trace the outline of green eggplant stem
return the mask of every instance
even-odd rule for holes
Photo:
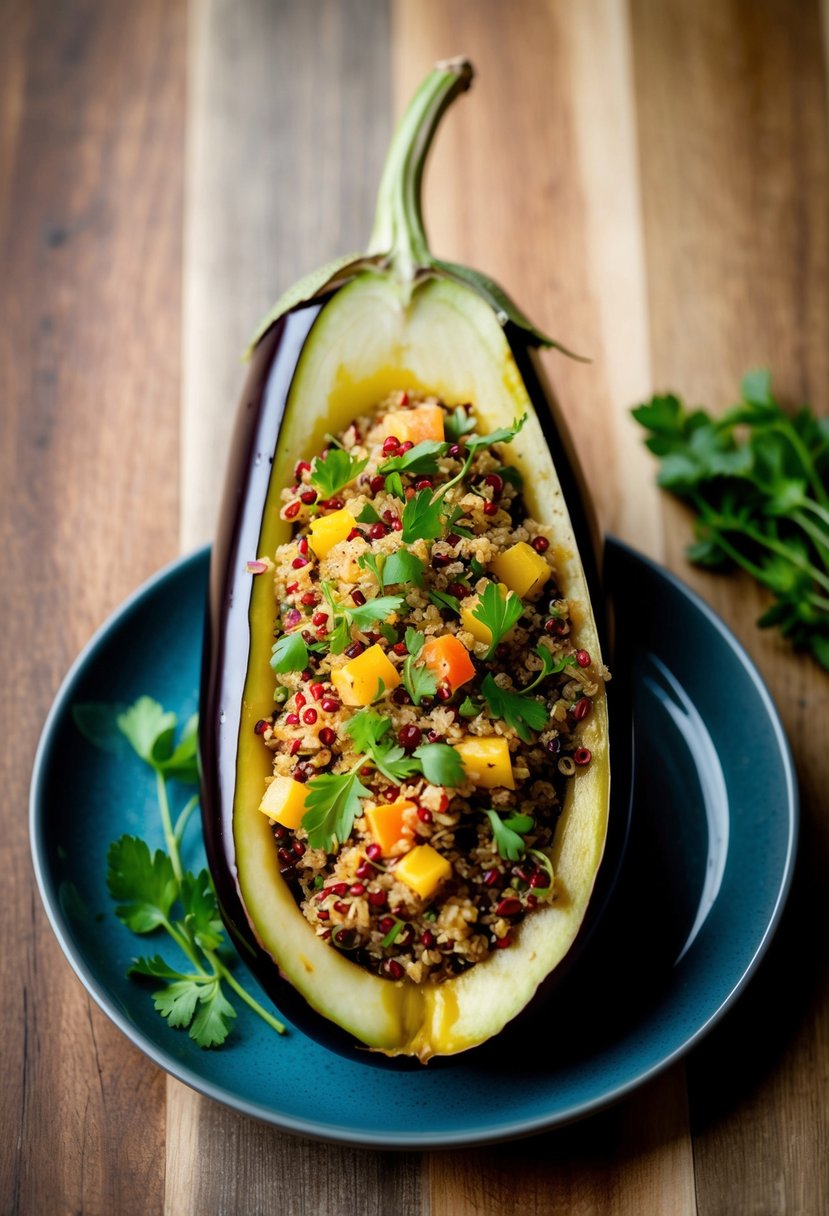
[[[419,270],[430,267],[433,260],[428,246],[421,210],[421,190],[424,165],[438,125],[445,111],[456,97],[469,88],[474,75],[471,63],[463,57],[439,62],[418,89],[392,137],[379,188],[374,223],[368,249],[368,255],[383,255],[396,277],[404,284],[412,284]]]

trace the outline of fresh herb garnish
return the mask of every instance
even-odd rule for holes
[[[384,949],[391,947],[403,930],[405,926],[405,922],[396,918],[392,927],[382,940],[381,945]]]
[[[490,821],[498,851],[502,859],[514,861],[519,860],[526,850],[526,844],[523,838],[534,826],[534,821],[530,816],[519,814],[503,819],[495,810],[486,810],[486,814]]]
[[[385,776],[391,781],[399,783],[418,772],[418,766],[406,752],[389,737],[392,727],[391,719],[378,714],[366,706],[354,714],[343,727],[343,731],[351,737],[355,750],[364,756]]]
[[[370,503],[366,503],[363,507],[360,513],[356,518],[358,523],[372,524],[380,521],[380,517],[375,509]]]
[[[475,717],[481,712],[482,706],[475,701],[470,696],[466,696],[459,707],[459,712],[462,717],[469,718]]]
[[[391,458],[378,467],[378,473],[385,476],[393,472],[401,473],[406,472],[412,474],[434,474],[438,472],[438,459],[446,454],[449,444],[434,440],[427,440],[417,444],[406,452],[402,454]]]
[[[403,683],[415,706],[419,706],[423,698],[433,696],[437,690],[437,679],[426,667],[416,663],[416,659],[422,649],[425,640],[423,635],[416,630],[407,627],[405,635],[405,642],[409,653],[403,665]]]
[[[429,743],[419,746],[412,754],[420,763],[424,777],[431,784],[453,787],[462,786],[467,779],[460,756],[452,746],[444,743]]]
[[[491,642],[485,658],[491,657],[501,640],[513,627],[524,611],[524,606],[519,596],[512,591],[502,597],[499,585],[489,581],[472,612],[472,616],[486,627],[491,632]]]
[[[429,598],[436,606],[448,608],[457,615],[460,616],[461,610],[461,605],[458,598],[446,592],[435,590],[429,590]]]
[[[470,435],[465,440],[468,451],[474,451],[482,447],[487,447],[497,443],[511,443],[526,423],[529,414],[526,413],[519,418],[515,419],[510,427],[501,427],[490,433],[482,436],[478,435]]]
[[[328,645],[332,653],[337,654],[342,653],[349,644],[351,635],[351,625],[364,632],[372,623],[385,621],[391,614],[399,612],[404,601],[404,596],[383,596],[368,600],[362,605],[345,605],[335,599],[332,586],[328,581],[322,581],[321,587],[330,608],[333,619],[333,624],[327,636]],[[376,576],[379,570],[374,570]]]
[[[458,521],[463,518],[465,513],[461,507],[455,504],[444,517],[444,526],[447,532],[453,532],[457,535],[468,539],[473,537],[473,533],[468,527],[460,525]]]
[[[481,690],[491,715],[502,719],[512,728],[525,743],[532,743],[533,733],[542,730],[549,720],[549,712],[546,705],[527,693],[520,693],[501,688],[488,672],[481,684]]]
[[[309,846],[331,852],[350,835],[354,820],[361,812],[360,798],[368,796],[370,792],[361,782],[355,770],[342,774],[325,773],[312,778],[307,784],[306,810],[302,820],[302,827],[306,830]]]
[[[424,562],[413,553],[404,548],[400,548],[387,556],[382,572],[383,578],[383,586],[408,583],[419,587],[423,585],[425,566]]]
[[[281,674],[305,669],[308,664],[308,651],[307,646],[299,631],[285,634],[273,644],[270,665],[274,673]]]
[[[313,462],[310,481],[314,488],[326,499],[330,498],[356,478],[368,463],[368,458],[360,460],[353,457],[348,453],[336,447],[330,447],[324,457],[315,457]]]
[[[428,540],[437,539],[443,532],[442,515],[443,504],[441,493],[436,494],[431,490],[425,489],[417,492],[407,501],[403,510],[402,521],[403,526],[401,535],[404,543],[411,543],[419,539]]]
[[[475,420],[467,412],[463,405],[458,405],[452,412],[447,414],[444,420],[444,433],[451,439],[456,442],[475,429]]]
[[[740,402],[718,419],[701,409],[688,411],[676,394],[661,395],[633,410],[633,417],[648,430],[647,446],[660,458],[659,483],[696,510],[696,542],[687,551],[690,560],[717,571],[738,565],[772,593],[775,602],[757,621],[761,627],[776,626],[797,647],[808,650],[821,665],[829,670],[829,423],[807,407],[789,415],[773,398],[769,372],[760,370],[743,377]]]
[[[198,803],[198,794],[191,795],[173,823],[168,781],[193,784],[197,779],[196,742],[196,717],[189,719],[176,743],[177,716],[146,695],[127,708],[83,704],[73,707],[74,721],[90,741],[111,751],[124,738],[153,772],[166,849],[152,851],[145,840],[126,834],[110,845],[107,857],[107,888],[117,904],[115,914],[128,929],[141,936],[164,929],[186,959],[185,970],[172,965],[159,955],[134,959],[126,974],[163,982],[151,995],[156,1009],[172,1027],[189,1028],[189,1035],[201,1048],[220,1046],[229,1034],[237,1012],[224,994],[224,983],[272,1028],[282,1034],[286,1028],[240,985],[218,953],[226,943],[213,886],[206,869],[195,874],[183,868],[181,846],[187,824]]]
[[[374,576],[379,586],[383,588],[383,575],[382,573],[385,556],[368,552],[361,555],[357,560],[360,567],[370,571]]]

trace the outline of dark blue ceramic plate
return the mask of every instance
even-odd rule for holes
[[[34,770],[31,803],[31,843],[42,898],[63,951],[95,1000],[132,1041],[170,1073],[213,1099],[294,1132],[351,1144],[421,1148],[467,1145],[533,1133],[583,1116],[616,1100],[666,1067],[695,1044],[737,997],[762,956],[779,919],[794,861],[798,799],[789,750],[771,699],[744,651],[707,607],[671,576],[618,543],[609,544],[608,561],[625,653],[630,655],[638,759],[632,831],[611,906],[578,964],[544,1012],[543,1030],[501,1035],[492,1045],[439,1066],[399,1073],[335,1054],[293,1029],[281,1040],[243,1006],[229,1042],[219,1051],[204,1051],[157,1016],[147,990],[124,976],[133,955],[154,952],[150,939],[139,942],[115,918],[105,884],[106,848],[120,833],[137,833],[160,845],[153,780],[137,758],[97,750],[76,732],[71,710],[75,702],[130,702],[146,692],[184,717],[196,709],[208,555],[204,550],[165,569],[127,602],[91,641],[68,675],[44,728]],[[194,823],[186,862],[201,863],[203,847]],[[237,975],[253,991],[259,992],[240,964]]]

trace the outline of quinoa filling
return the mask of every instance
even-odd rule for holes
[[[514,943],[524,916],[557,896],[550,856],[565,786],[592,760],[578,733],[608,673],[571,639],[571,607],[560,591],[549,530],[526,514],[519,471],[509,464],[509,445],[523,422],[481,436],[472,405],[449,407],[435,398],[397,392],[335,437],[321,455],[297,463],[293,483],[283,489],[281,516],[295,525],[293,539],[250,565],[254,573],[273,576],[276,607],[271,665],[277,678],[274,715],[254,727],[273,754],[273,775],[260,808],[270,819],[282,874],[315,932],[363,967],[392,980],[441,983]]]

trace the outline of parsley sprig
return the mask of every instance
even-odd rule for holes
[[[327,639],[331,652],[335,654],[342,653],[350,643],[352,625],[360,631],[366,631],[374,622],[384,622],[393,614],[399,612],[404,602],[403,595],[375,597],[362,605],[348,605],[337,600],[334,595],[334,588],[330,582],[322,581],[321,585],[323,593],[330,608],[333,622],[329,631]]]
[[[431,697],[437,692],[437,680],[433,673],[424,666],[416,661],[419,656],[425,641],[424,634],[412,628],[406,628],[404,638],[408,653],[403,666],[403,683],[415,706],[419,706],[424,697]]]
[[[220,1046],[226,1039],[237,1015],[222,986],[226,985],[275,1031],[283,1034],[286,1027],[254,999],[236,979],[219,953],[226,944],[213,884],[206,869],[194,874],[182,866],[181,849],[186,826],[199,801],[196,793],[186,803],[173,824],[168,781],[192,784],[197,780],[197,717],[189,718],[176,743],[177,716],[146,695],[128,707],[79,703],[72,711],[78,729],[96,746],[118,753],[125,740],[155,775],[156,791],[166,850],[152,850],[144,839],[125,834],[110,845],[107,857],[107,887],[116,904],[115,914],[126,927],[141,937],[164,929],[186,960],[185,969],[172,965],[159,954],[134,959],[126,973],[163,982],[151,995],[156,1009],[172,1027],[189,1028],[189,1035],[201,1048]]]
[[[549,712],[545,703],[537,699],[532,694],[539,684],[551,675],[559,673],[575,663],[573,656],[565,656],[557,661],[545,646],[539,644],[534,652],[542,659],[542,669],[534,680],[521,690],[516,691],[503,688],[497,684],[491,673],[487,674],[481,684],[481,691],[491,715],[502,719],[527,743],[533,742],[533,732],[542,731],[549,721]]]
[[[485,658],[491,657],[501,640],[514,626],[524,611],[524,605],[519,596],[513,592],[502,595],[499,585],[489,581],[472,612],[472,616],[483,624],[491,632],[491,642]]]
[[[523,856],[526,849],[526,844],[523,837],[533,829],[534,821],[530,816],[522,814],[515,814],[504,819],[494,810],[486,810],[486,814],[492,827],[493,834],[499,853],[503,860],[517,861]]]
[[[690,505],[696,513],[696,542],[687,549],[690,560],[714,570],[740,566],[773,594],[773,603],[757,622],[762,627],[776,626],[796,647],[805,649],[829,671],[829,420],[818,418],[808,406],[791,415],[774,400],[768,371],[750,371],[741,382],[741,401],[717,419],[702,409],[688,411],[676,394],[659,395],[633,410],[633,416],[649,433],[645,443],[660,459],[659,484]]]
[[[359,475],[368,463],[368,458],[360,460],[352,456],[347,452],[336,447],[330,447],[325,456],[314,458],[310,479],[311,485],[326,499],[331,498]]]

